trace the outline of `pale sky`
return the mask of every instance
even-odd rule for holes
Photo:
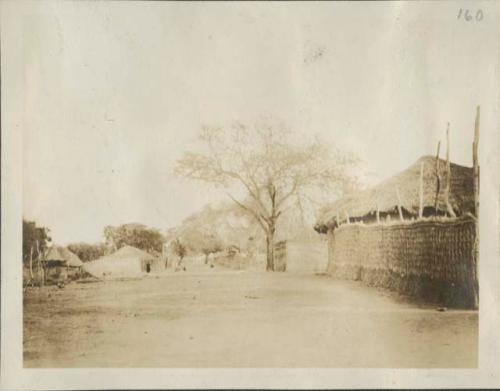
[[[104,226],[137,221],[163,230],[178,223],[208,202],[220,200],[225,194],[173,176],[173,163],[192,145],[202,124],[227,124],[234,120],[252,123],[263,117],[276,118],[303,135],[319,134],[341,148],[355,152],[378,179],[398,173],[424,154],[434,154],[438,139],[444,140],[447,120],[451,122],[451,159],[459,164],[472,165],[471,143],[476,105],[481,104],[481,131],[494,130],[498,120],[492,106],[497,104],[499,78],[497,64],[499,49],[494,19],[499,20],[499,8],[490,3],[479,3],[485,16],[482,22],[467,22],[457,19],[460,2],[334,3],[205,3],[81,1],[63,2],[10,3],[2,6],[2,85],[16,97],[12,106],[23,134],[23,198],[24,216],[50,228],[55,242],[101,241]]]

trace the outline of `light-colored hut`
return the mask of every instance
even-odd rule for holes
[[[307,273],[323,273],[327,271],[328,257],[328,245],[326,239],[316,238],[305,238],[298,237],[278,242],[275,246],[275,270],[280,271]]]
[[[163,261],[144,251],[134,247],[126,245],[115,252],[109,255],[100,258],[94,261],[85,263],[83,269],[97,278],[115,278],[136,277],[163,269]]]

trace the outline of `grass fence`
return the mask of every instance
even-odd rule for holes
[[[419,220],[409,223],[387,225],[383,224],[372,225],[352,224],[343,225],[329,234],[329,256],[328,273],[338,278],[359,280],[370,286],[385,287],[418,298],[452,307],[474,308],[475,304],[474,298],[477,291],[476,262],[473,253],[475,234],[475,221],[470,217],[450,220]]]

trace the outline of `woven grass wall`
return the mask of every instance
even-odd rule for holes
[[[452,307],[470,308],[474,307],[474,293],[477,285],[475,262],[473,258],[473,246],[475,238],[475,222],[469,218],[442,221],[424,220],[408,223],[384,225],[364,225],[358,224],[344,225],[329,234],[329,255],[328,272],[337,278],[359,280],[370,286],[383,287],[429,301]]]

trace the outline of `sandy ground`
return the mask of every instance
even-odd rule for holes
[[[355,282],[339,281],[325,276],[276,273],[229,271],[199,267],[185,272],[167,273],[136,280],[102,282],[82,284],[72,283],[64,288],[48,287],[27,291],[24,301],[24,367],[477,367],[478,314],[474,311],[453,311],[439,312],[434,308],[410,303],[393,294],[366,287]]]

